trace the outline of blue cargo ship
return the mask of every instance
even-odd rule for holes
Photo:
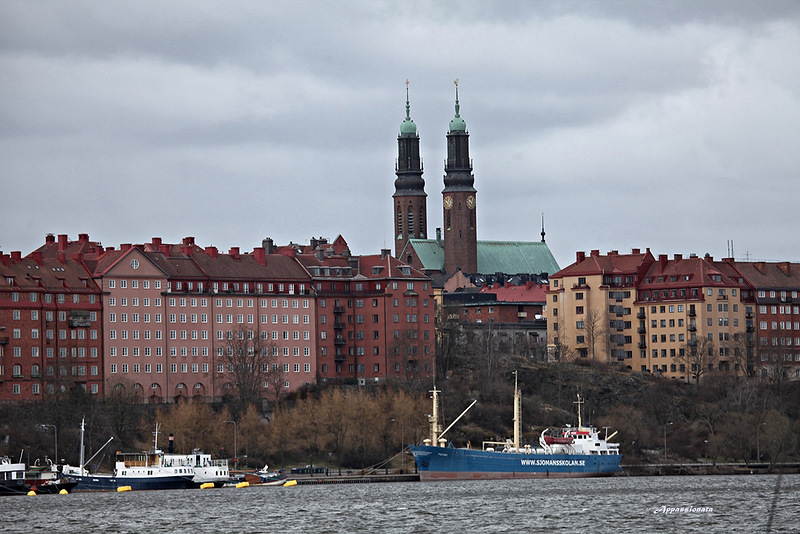
[[[616,433],[601,439],[595,427],[583,427],[581,420],[581,399],[578,395],[578,427],[566,426],[553,435],[548,428],[540,434],[538,446],[520,445],[521,427],[521,398],[515,382],[514,415],[514,439],[501,442],[484,441],[481,449],[446,447],[447,440],[442,437],[475,403],[471,404],[448,428],[442,431],[438,415],[438,390],[433,387],[433,413],[430,417],[431,423],[431,438],[425,439],[423,445],[411,445],[410,449],[415,459],[422,481],[441,480],[500,479],[523,478],[568,478],[610,476],[621,471],[619,444],[608,442]]]

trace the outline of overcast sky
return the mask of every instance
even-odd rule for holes
[[[727,255],[727,241],[734,240],[736,258],[800,261],[800,1],[768,1],[472,2],[128,1],[0,1],[0,15],[0,250],[29,252],[44,242],[45,233],[87,234],[107,246],[195,236],[199,245],[250,250],[268,236],[280,244],[343,234],[355,254],[371,254],[392,246],[392,200],[398,128],[405,115],[405,79],[410,81],[411,116],[418,126],[425,169],[429,230],[442,225],[441,193],[447,126],[454,113],[454,79],[458,78],[461,112],[469,130],[478,205],[479,240],[539,240],[541,213],[545,214],[547,242],[562,268],[574,260],[576,250],[650,248],[654,253]]]

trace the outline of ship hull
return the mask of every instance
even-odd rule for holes
[[[620,455],[511,453],[446,447],[422,446],[410,446],[422,481],[443,480],[518,479],[547,478],[571,478],[611,476],[620,471]]]
[[[69,479],[76,482],[75,491],[116,491],[119,487],[130,486],[133,491],[147,490],[183,489],[191,487],[193,475],[179,476],[168,476],[118,477],[106,475],[88,475],[84,476],[76,475],[69,475]]]

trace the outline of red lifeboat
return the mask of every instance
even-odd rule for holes
[[[569,437],[559,437],[546,435],[544,437],[546,444],[551,445],[569,445],[573,443],[573,438]]]

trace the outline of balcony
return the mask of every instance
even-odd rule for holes
[[[647,330],[646,327],[641,326],[637,329],[637,333],[641,334],[645,334]]]
[[[638,346],[639,349],[646,349],[647,345],[646,342],[642,341],[640,341],[637,346]]]
[[[692,332],[696,332],[697,331],[697,327],[694,325],[689,325],[688,327],[688,331]]]
[[[336,336],[334,340],[334,344],[338,346],[347,344],[346,343],[346,341],[343,337],[339,336]]]
[[[335,314],[336,313],[343,313],[345,312],[345,308],[341,306],[335,306],[333,310]]]
[[[345,323],[340,321],[335,321],[334,324],[334,329],[341,329],[345,328]]]
[[[691,308],[690,308],[688,312],[688,316],[691,317],[696,317],[696,313],[695,309]]]
[[[646,313],[645,315],[644,311],[640,311],[636,316],[636,318],[642,320],[646,318]]]
[[[346,355],[342,354],[336,354],[334,358],[335,363],[336,362],[339,362],[346,361]]]

